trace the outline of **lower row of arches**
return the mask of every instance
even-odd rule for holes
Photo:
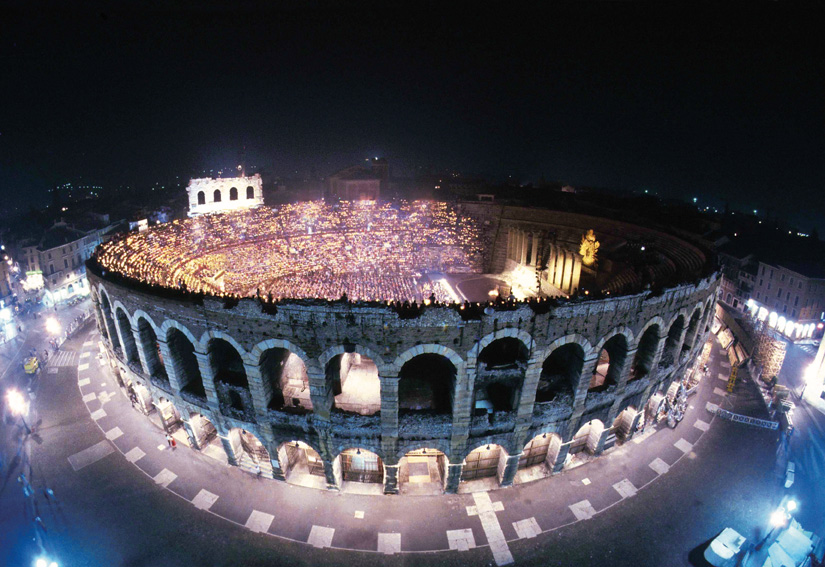
[[[460,490],[472,481],[480,481],[491,487],[534,480],[590,460],[614,443],[626,441],[639,429],[661,417],[663,394],[654,394],[641,412],[629,405],[607,427],[600,419],[593,419],[583,424],[567,443],[555,432],[541,432],[527,441],[519,454],[510,454],[504,446],[490,442],[469,452],[461,463],[452,463],[443,450],[422,441],[421,446],[405,452],[396,465],[386,466],[379,455],[363,447],[346,447],[325,461],[318,449],[301,437],[268,446],[249,431],[236,427],[222,433],[206,415],[194,412],[184,415],[165,397],[153,398],[149,388],[135,381],[125,386],[134,406],[146,414],[178,442],[253,474],[314,488],[335,488],[366,493],[397,492],[414,495]]]

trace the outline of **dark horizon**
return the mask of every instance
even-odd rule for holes
[[[815,47],[817,11],[797,10],[774,4],[756,5],[744,13],[673,11],[634,5],[604,5],[489,15],[435,11],[433,6],[419,4],[403,13],[352,6],[255,9],[246,3],[240,11],[209,10],[44,12],[8,9],[0,42],[0,56],[9,80],[0,100],[0,192],[9,205],[45,204],[47,188],[81,179],[106,186],[130,185],[138,187],[244,161],[275,177],[323,176],[373,156],[387,157],[396,171],[451,170],[532,184],[542,179],[582,185],[653,192],[661,196],[773,212],[805,227],[825,227],[825,203],[820,190],[823,177],[823,68]]]

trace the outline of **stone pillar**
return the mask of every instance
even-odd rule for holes
[[[330,416],[330,412],[334,402],[333,390],[328,383],[324,369],[306,367],[310,388],[310,395],[313,406],[314,414],[323,420],[328,421]]]
[[[387,456],[393,456],[396,454],[399,429],[398,388],[399,379],[398,376],[385,369],[380,376],[381,416],[381,444],[383,453]],[[394,474],[398,474],[396,469]],[[385,462],[385,470],[387,466]]]
[[[573,254],[569,251],[565,251],[565,262],[563,278],[562,285],[563,289],[568,293],[574,292],[571,286],[572,282],[573,264]]]
[[[531,261],[531,267],[539,266],[539,260],[538,256],[539,252],[539,241],[537,233],[532,233],[531,250],[531,255],[530,253]]]
[[[604,428],[597,443],[594,453],[595,455],[599,455],[603,453],[605,443],[607,438],[610,434],[610,426],[609,428],[606,423]]]
[[[116,329],[111,310],[107,312],[104,308],[103,313],[106,327],[112,348],[119,346],[122,348],[122,345],[116,345],[113,338],[117,338],[119,343],[120,341],[117,329]]]
[[[184,420],[181,416],[181,420],[188,437],[191,446],[195,449],[201,450],[201,447],[198,441],[198,437],[194,429],[192,423],[188,420]]]
[[[138,328],[133,327],[129,328],[132,334],[136,349],[138,353],[138,357],[144,374],[148,376],[156,375],[157,368],[150,368],[151,364],[148,354],[145,349],[145,346]]]
[[[540,379],[543,361],[539,361],[534,358],[530,358],[526,369],[517,411],[516,422],[516,428],[525,425],[529,427],[532,423],[537,387]]]
[[[238,466],[238,459],[233,445],[230,438],[226,435],[219,434],[220,440],[227,457],[229,464],[234,466]]]
[[[555,473],[561,472],[564,467],[566,460],[570,447],[570,443],[565,443],[560,446],[559,452],[556,458],[555,462],[552,467],[552,472]]]
[[[575,289],[579,287],[581,271],[582,263],[580,254],[573,253],[572,264],[571,290]]]
[[[269,398],[266,394],[264,389],[260,366],[249,364],[244,361],[244,367],[247,377],[248,384],[252,400],[253,408],[256,415],[261,416],[265,416],[268,409]]]
[[[527,261],[527,257],[528,241],[526,232],[522,231],[521,234],[521,241],[520,258],[519,263],[526,266]]]
[[[519,460],[521,453],[518,454],[507,456],[505,467],[499,480],[499,484],[503,487],[507,486],[511,486],[518,471],[519,464]]]
[[[180,363],[173,354],[167,341],[158,338],[158,342],[164,362],[165,371],[170,383],[172,390],[179,393],[184,386],[182,373],[182,369]]]
[[[208,354],[194,351],[200,372],[202,381],[206,395],[207,402],[216,414],[220,414],[220,406],[216,391],[215,382],[215,375]]]
[[[470,356],[465,364],[457,369],[456,382],[456,389],[453,400],[451,448],[451,454],[463,454],[469,433],[472,415],[473,393],[475,374],[476,357]]]
[[[554,280],[554,285],[563,292],[563,284],[564,264],[566,253],[563,249],[556,249],[556,258]]]
[[[98,300],[93,299],[93,312],[94,312],[98,330],[102,337],[106,340],[110,340],[108,336],[108,331],[106,328],[105,321]]]
[[[623,392],[627,383],[633,379],[632,371],[633,363],[636,357],[638,350],[637,348],[629,348],[627,352],[624,365],[619,376],[617,392]]]
[[[637,408],[637,411],[632,422],[631,428],[627,436],[627,440],[632,439],[636,432],[639,422],[642,417],[644,412],[644,408],[643,407],[640,409]]]
[[[342,473],[340,469],[340,459],[338,458],[331,461],[326,459],[323,459],[324,470],[327,483],[327,489],[332,490],[339,490],[341,486]]]
[[[388,465],[384,464],[384,494],[398,494],[398,475],[399,465]]]
[[[461,476],[463,469],[463,462],[457,464],[449,463],[447,466],[447,474],[444,483],[444,489],[445,493],[453,494],[457,493],[460,484]]]
[[[596,369],[598,362],[600,353],[587,353],[583,363],[581,373],[576,391],[573,405],[574,409],[574,416],[577,412],[579,417],[583,411],[588,391],[592,377]]]

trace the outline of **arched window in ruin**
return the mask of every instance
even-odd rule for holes
[[[273,478],[273,470],[268,450],[255,435],[241,428],[235,428],[230,430],[228,438],[232,446],[235,458],[239,467],[246,472],[257,475],[260,470],[260,475],[267,478]]]
[[[198,205],[203,205],[206,203],[206,199],[204,191],[199,191],[197,194],[197,201]]]
[[[326,479],[323,461],[318,452],[309,445],[297,440],[282,443],[278,448],[278,458],[285,480],[289,483],[304,486],[313,486],[319,488],[326,488]]]
[[[427,447],[407,452],[399,461],[398,474],[398,486],[401,494],[417,495],[434,494],[442,494],[449,461],[445,454],[437,449]]]
[[[584,424],[575,435],[570,445],[569,454],[575,454],[581,452],[585,452],[591,455],[596,453],[601,436],[605,428],[603,423],[599,420],[595,419]]]
[[[167,380],[167,374],[165,369],[162,355],[155,331],[145,318],[139,317],[137,321],[138,338],[144,353],[147,367],[144,369],[148,375]]]
[[[356,352],[346,352],[332,358],[327,364],[326,373],[327,379],[334,393],[334,407],[338,410],[366,415],[372,415],[380,411],[381,407],[380,390],[380,382],[377,367],[371,359]]]
[[[658,346],[660,329],[658,325],[655,324],[648,327],[643,334],[640,340],[634,360],[631,375],[632,379],[640,379],[646,376],[651,372],[653,363]]]
[[[502,461],[506,463],[508,456],[506,451],[500,445],[492,444],[479,447],[468,454],[464,461],[464,465],[462,469],[461,481],[467,481],[481,478],[494,477],[498,475],[499,468]]]
[[[120,335],[122,339],[124,354],[128,363],[139,363],[139,357],[133,335],[131,329],[131,325],[128,318],[122,308],[118,307],[116,310],[117,323],[120,330]]]
[[[590,382],[589,391],[596,392],[603,391],[612,386],[618,384],[621,378],[621,372],[627,356],[628,346],[626,337],[622,334],[617,334],[610,338],[604,345],[600,353],[600,356]]]
[[[184,333],[175,328],[170,328],[167,334],[167,341],[171,357],[169,363],[174,370],[180,385],[182,392],[188,393],[205,400],[205,389],[192,342],[187,337]]]
[[[383,483],[384,479],[384,473],[383,462],[377,454],[363,449],[358,448],[356,449],[345,449],[337,458],[340,463],[342,478],[344,482]]]
[[[668,333],[663,351],[659,363],[659,367],[666,367],[678,363],[678,359],[681,335],[684,329],[685,320],[683,315],[679,315],[671,325]]]
[[[560,404],[572,405],[581,374],[584,360],[584,349],[576,343],[569,343],[556,348],[546,359],[543,364],[539,382],[537,387],[536,402],[540,403],[549,402]]]
[[[221,202],[222,198],[221,191],[218,189],[216,189],[213,194],[213,202]]]
[[[543,433],[530,440],[525,446],[519,459],[519,470],[539,465],[543,467],[548,474],[552,472],[560,451],[562,443],[562,439],[558,434],[552,433]]]
[[[700,309],[697,307],[694,311],[691,317],[685,337],[682,348],[683,351],[689,351],[694,345],[700,323],[701,315]]]
[[[229,200],[232,201],[238,200],[238,190],[235,186],[230,188],[229,196]]]
[[[283,348],[270,348],[263,352],[260,361],[260,366],[265,392],[269,396],[268,403],[269,409],[285,411],[296,413],[305,413],[312,410],[308,377],[304,363],[299,356]]]
[[[112,315],[112,311],[108,296],[107,294],[103,293],[101,295],[101,303],[104,322],[107,330],[111,345],[113,348],[117,349],[121,348],[120,342],[114,320]]]
[[[479,355],[475,386],[475,408],[477,413],[481,413],[486,409],[488,414],[501,411],[512,411],[517,408],[521,392],[529,354],[527,347],[520,340],[510,337],[506,337],[493,341],[483,349]]]
[[[457,370],[450,360],[440,354],[426,353],[414,357],[403,365],[399,374],[398,393],[399,411],[425,411],[440,414],[451,414],[452,406]]]
[[[254,189],[251,185],[246,188],[246,199],[254,199],[255,195]]]
[[[240,353],[226,339],[212,338],[208,344],[208,356],[215,380],[215,384],[220,402],[224,409],[229,408],[242,412],[249,409],[247,400],[251,399],[246,373]]]

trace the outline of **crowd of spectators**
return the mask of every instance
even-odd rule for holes
[[[190,219],[173,221],[144,232],[131,233],[100,246],[94,259],[104,269],[148,284],[200,293],[249,297],[338,299],[345,295],[351,300],[452,301],[447,288],[437,279],[427,277],[432,273],[483,272],[491,241],[478,219],[461,214],[449,203],[425,201],[385,203],[367,202],[344,202],[328,204],[321,200],[269,208],[205,215]]]

